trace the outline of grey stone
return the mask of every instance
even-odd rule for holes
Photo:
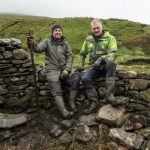
[[[11,38],[11,47],[16,48],[21,48],[22,43],[21,40],[13,38]]]
[[[109,130],[110,130],[106,125],[102,124],[100,124],[99,127],[99,138],[101,142],[107,142],[109,137],[108,138]]]
[[[145,90],[140,92],[140,99],[141,99],[149,103],[150,103],[150,88],[149,88]]]
[[[102,106],[97,113],[96,120],[101,123],[107,124],[109,126],[115,126],[117,125],[117,121],[122,119],[123,115],[124,117],[125,109],[121,107],[114,107],[110,105],[104,105],[106,106]]]
[[[133,99],[139,99],[139,92],[134,90],[132,92],[131,89],[128,93],[128,96]]]
[[[5,51],[5,47],[1,47],[0,45],[0,52],[4,52]]]
[[[147,128],[143,128],[135,131],[135,133],[137,133],[143,136],[147,139],[150,139],[150,127],[146,127]],[[150,126],[150,124],[148,125]]]
[[[12,60],[12,63],[16,65],[18,65],[19,63],[19,65],[24,63],[24,61],[22,60]]]
[[[144,79],[130,79],[129,81],[129,85],[130,89],[135,90],[143,90],[147,88],[149,81]]]
[[[28,83],[24,84],[16,85],[11,85],[7,88],[13,91],[23,90],[24,89],[28,87]]]
[[[137,75],[138,78],[150,80],[150,73],[138,73],[138,77]]]
[[[80,125],[82,126],[77,127],[74,132],[74,135],[75,139],[76,139],[85,143],[86,143],[92,140],[92,135],[90,131],[90,128],[89,127],[85,125]]]
[[[5,38],[3,39],[1,39],[1,45],[4,46],[11,46],[11,39]]]
[[[96,120],[96,113],[91,113],[93,114],[85,115],[84,115],[79,118],[79,122],[82,123],[86,124],[84,125],[90,126],[98,124],[95,120]]]
[[[119,141],[119,143],[127,147],[127,148],[136,149],[140,149],[142,144],[144,140],[144,139],[141,135],[134,133],[132,133],[124,131],[124,129],[122,128],[114,128],[110,129],[110,131],[109,136],[115,140],[115,141]]]
[[[0,113],[0,128],[11,128],[16,126],[27,122],[27,117],[28,119],[27,114],[24,113],[20,114],[8,114]]]
[[[0,95],[7,94],[8,92],[8,90],[7,90],[5,85],[0,85]]]
[[[11,64],[0,64],[0,69],[10,68],[14,65]]]
[[[8,69],[3,69],[2,73],[4,74],[8,74],[17,72],[17,69],[13,67]]]
[[[68,132],[65,133],[59,137],[60,143],[67,144],[71,143],[73,139],[72,135]]]
[[[21,49],[16,49],[14,50],[13,51],[13,57],[18,60],[22,60],[27,59],[28,55],[27,57],[27,52],[25,50]]]
[[[137,73],[133,71],[121,71],[117,72],[117,77],[127,79],[136,78],[137,77]]]
[[[21,66],[25,68],[26,67],[31,67],[32,65],[32,63],[31,62],[25,63]]]
[[[65,120],[61,121],[61,124],[65,126],[67,128],[69,128],[74,124],[75,120],[73,119],[69,119],[71,120]]]
[[[3,54],[4,59],[11,59],[12,57],[13,56],[11,51],[4,51]]]

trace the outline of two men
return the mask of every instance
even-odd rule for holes
[[[85,109],[84,113],[87,114],[91,113],[91,112],[95,111],[96,108],[98,103],[98,98],[96,90],[94,86],[94,80],[102,75],[106,77],[107,97],[108,101],[113,105],[116,105],[116,102],[114,98],[114,88],[115,84],[116,68],[115,60],[117,56],[116,53],[117,49],[117,45],[116,40],[114,36],[110,35],[108,31],[104,31],[103,28],[102,24],[100,20],[94,19],[91,23],[91,25],[92,35],[87,36],[82,46],[80,53],[79,63],[77,69],[77,71],[81,71],[83,68],[85,63],[85,59],[88,54],[89,58],[89,62],[92,67],[85,72],[81,77],[81,79],[84,85],[88,99],[91,103],[89,107],[90,108]],[[74,74],[74,82],[78,84],[79,84],[80,80],[80,76],[79,78],[77,73],[76,76]],[[73,99],[75,100],[77,95],[74,95]]]
[[[54,25],[52,28],[52,34],[50,38],[45,40],[40,43],[36,45],[34,44],[33,39],[32,37],[27,37],[27,43],[30,48],[31,43],[32,44],[35,52],[45,52],[45,65],[46,77],[50,87],[52,96],[53,96],[56,104],[59,110],[64,118],[70,118],[73,114],[73,112],[72,111],[68,111],[65,106],[62,94],[61,81],[67,79],[71,70],[72,63],[73,59],[73,56],[70,45],[68,43],[63,35],[63,31],[60,25]]]
[[[78,66],[77,70],[79,71],[83,70],[84,65],[86,56],[88,55],[90,64],[92,67],[88,70],[81,76],[76,73],[72,74],[70,81],[70,94],[69,103],[72,111],[71,112],[67,110],[64,104],[60,82],[60,78],[61,79],[67,78],[71,69],[73,57],[71,50],[69,45],[63,36],[62,28],[58,25],[54,25],[52,29],[52,34],[51,38],[44,41],[34,47],[35,52],[40,52],[45,51],[46,59],[45,63],[46,65],[46,72],[47,80],[50,84],[51,92],[54,97],[57,106],[62,115],[67,118],[71,117],[77,110],[75,103],[78,92],[79,85],[81,79],[83,83],[86,91],[86,93],[88,98],[91,103],[89,107],[83,111],[86,115],[92,112],[96,109],[98,102],[98,98],[96,90],[94,86],[93,80],[103,75],[106,77],[107,98],[110,103],[114,105],[116,104],[114,97],[114,91],[116,71],[116,67],[115,62],[117,47],[116,40],[114,36],[110,35],[108,31],[104,31],[102,24],[100,20],[95,19],[91,23],[92,35],[87,36],[82,46],[80,53],[80,57]]]

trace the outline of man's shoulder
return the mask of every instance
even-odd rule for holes
[[[89,35],[86,37],[86,41],[93,41],[94,40],[93,35]]]
[[[107,38],[111,38],[114,37],[114,36],[110,34],[108,30],[104,30],[103,33],[104,31],[103,36],[103,37]]]

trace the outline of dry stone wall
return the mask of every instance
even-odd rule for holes
[[[42,107],[49,108],[53,102],[51,98],[50,90],[48,84],[45,79],[44,71],[36,64],[36,73],[38,84],[37,82],[38,88],[38,100],[36,99],[34,89],[33,71],[32,66],[31,60],[26,51],[21,48],[21,41],[17,39],[12,38],[10,39],[0,39],[0,104],[8,107],[8,106],[12,108],[16,107],[25,108],[33,106],[37,107]],[[150,74],[146,73],[138,73],[129,71],[117,70],[116,84],[115,93],[116,99],[126,110],[140,112],[141,114],[150,115],[149,108],[150,110]],[[100,105],[107,104],[106,96],[105,79],[99,79],[95,81],[96,87],[98,93]],[[82,83],[81,83],[79,95],[77,99],[77,105],[82,105],[82,103],[86,101],[86,97]],[[66,102],[68,98],[68,94],[65,95],[68,91],[65,90],[69,88],[65,88],[64,94]]]

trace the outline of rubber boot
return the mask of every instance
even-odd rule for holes
[[[75,102],[77,97],[78,91],[79,90],[70,90],[70,92],[69,103],[72,111],[77,112],[77,110]]]
[[[67,110],[64,104],[63,97],[61,96],[56,96],[54,97],[55,101],[55,102],[59,110],[63,117],[67,119],[71,118],[74,113],[71,111],[71,112]]]
[[[91,101],[90,107],[84,110],[84,114],[89,114],[96,111],[97,104],[98,102],[98,98],[97,93],[95,88],[91,89],[86,90],[86,93],[89,101]]]
[[[114,93],[115,83],[115,77],[106,77],[106,81],[107,93],[107,100],[113,105],[117,105],[117,102],[114,97]]]

